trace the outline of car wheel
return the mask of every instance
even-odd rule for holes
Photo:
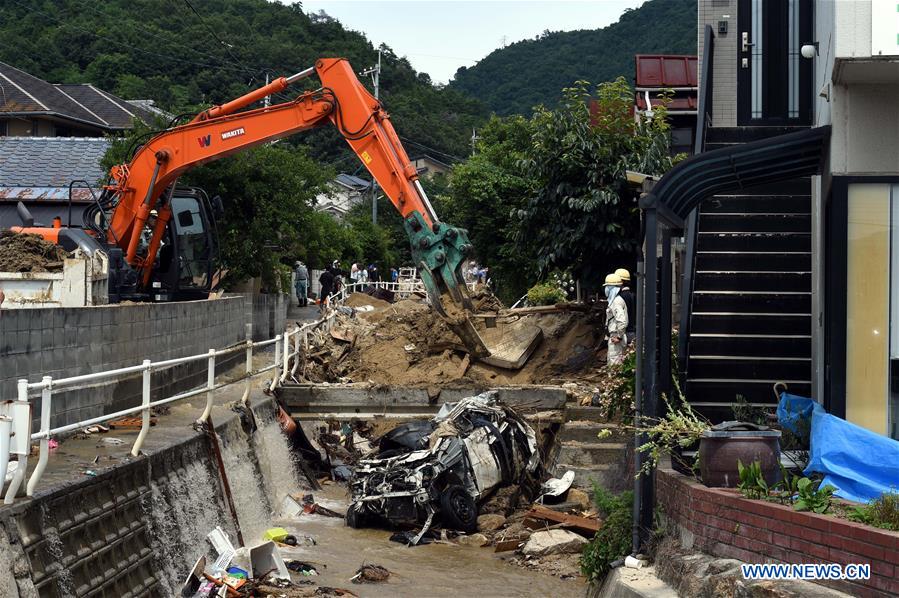
[[[477,524],[478,511],[474,500],[461,485],[450,485],[440,495],[441,516],[445,524],[454,529],[467,532],[477,531]]]

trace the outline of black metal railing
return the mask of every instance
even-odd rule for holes
[[[692,209],[686,220],[684,230],[685,242],[684,273],[681,284],[680,317],[678,337],[678,363],[682,386],[686,383],[693,290],[694,286],[696,257],[696,247],[698,236],[699,207]],[[712,26],[707,24],[704,29],[703,55],[700,70],[701,75],[698,102],[697,119],[694,143],[694,155],[702,153],[705,148],[706,133],[712,117],[712,68],[714,52],[714,37]]]

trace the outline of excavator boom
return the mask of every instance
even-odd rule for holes
[[[441,297],[447,292],[455,302],[471,309],[461,273],[462,263],[471,250],[466,231],[440,222],[418,178],[417,173],[380,102],[364,88],[345,58],[319,59],[314,66],[290,77],[283,77],[228,103],[205,110],[187,124],[171,128],[155,136],[137,151],[130,163],[112,168],[109,190],[118,197],[108,230],[108,241],[121,247],[127,263],[140,270],[143,287],[149,284],[155,259],[172,212],[171,193],[179,176],[194,167],[298,132],[333,123],[404,219],[404,226],[410,238],[413,256],[435,309],[445,315]],[[301,94],[291,101],[257,109],[238,111],[315,74],[322,84],[319,89]],[[152,210],[157,210],[158,216],[148,248],[142,253],[140,238]]]

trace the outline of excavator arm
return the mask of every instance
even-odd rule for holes
[[[383,107],[362,85],[346,59],[319,59],[315,66],[290,77],[284,77],[232,101],[203,111],[189,123],[169,129],[154,137],[138,150],[129,164],[112,167],[110,190],[117,198],[108,230],[108,241],[121,247],[128,263],[139,271],[143,287],[148,285],[166,226],[171,217],[171,193],[179,176],[193,167],[302,131],[331,123],[337,128],[402,216],[412,247],[412,253],[435,309],[445,316],[442,295],[448,293],[456,304],[472,309],[460,271],[462,263],[471,250],[466,231],[440,222]],[[319,89],[301,94],[292,101],[253,110],[238,111],[299,81],[316,74],[322,85]],[[148,248],[143,255],[139,254],[141,234],[153,209],[158,216]]]

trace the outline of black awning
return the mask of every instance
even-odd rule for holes
[[[662,177],[652,190],[640,202],[641,208],[662,207],[683,219],[706,198],[721,192],[819,174],[821,170],[831,130],[829,125],[701,153],[683,161]]]

